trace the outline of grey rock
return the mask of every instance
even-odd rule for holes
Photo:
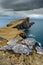
[[[22,40],[22,38],[17,38],[19,39],[15,38],[17,39],[14,38],[7,42],[8,45],[12,45],[12,46],[16,44],[17,42]]]
[[[11,50],[15,53],[19,53],[23,54],[28,55],[31,53],[32,53],[32,49],[31,49],[25,45],[19,44],[17,44],[18,41],[22,41],[24,39],[20,38],[17,38],[19,39],[12,39],[8,42],[7,43],[8,45],[1,47],[0,50],[6,51],[7,50]]]
[[[34,49],[36,49],[38,54],[43,54],[43,48],[38,46]]]
[[[35,45],[36,41],[35,39],[31,38],[25,38],[27,39],[23,39],[22,42],[24,44],[29,45],[27,46],[31,46]]]
[[[21,53],[22,55],[22,53],[26,55],[30,55],[28,54],[32,53],[32,50],[30,49],[25,45],[19,44],[15,44],[17,45],[13,46],[12,51],[13,49],[13,52],[17,53]]]
[[[16,37],[16,39],[15,38],[11,39],[11,40],[7,42],[7,45],[0,48],[0,51],[4,50],[2,51],[11,50],[15,53],[18,53],[27,55],[31,54],[33,49],[36,49],[38,54],[43,54],[43,50],[38,42],[37,44],[36,41],[36,40],[32,38],[28,38],[24,39],[20,38],[17,39]],[[22,43],[24,44],[17,44],[18,41]]]
[[[18,44],[14,44],[16,45],[11,46],[13,45],[7,45],[0,48],[1,51],[11,50],[15,53],[19,53],[23,54],[28,55],[33,52],[31,51],[33,50],[29,49],[26,45]]]
[[[29,46],[29,49],[33,50],[34,48],[34,46]]]
[[[1,46],[0,51],[12,50],[12,47],[14,46],[8,45],[2,47]]]

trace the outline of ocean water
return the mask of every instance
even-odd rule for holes
[[[43,19],[31,19],[29,20],[36,23],[32,26],[31,27],[29,30],[25,30],[25,31],[27,35],[27,37],[31,37],[36,39],[40,44],[41,42],[42,48],[43,46]]]
[[[27,35],[27,37],[31,37],[36,39],[37,41],[41,43],[42,47],[43,45],[43,19],[38,18],[40,19],[33,19],[35,18],[29,20],[32,22],[34,22],[36,23],[32,26],[31,27],[29,30],[25,30],[25,31]],[[5,27],[6,27],[7,24],[11,21],[17,20],[21,18],[9,17],[0,17],[0,28]]]
[[[16,17],[4,16],[0,16],[0,28],[6,27],[7,24],[13,21],[18,20],[22,17]]]

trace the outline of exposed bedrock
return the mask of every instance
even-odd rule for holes
[[[25,32],[23,33],[18,34],[20,35],[24,40],[27,36]]]
[[[14,28],[23,29],[27,29],[31,27],[31,25],[35,24],[32,22],[24,21],[24,22],[18,25],[13,27]]]
[[[7,50],[11,50],[15,53],[18,53],[28,55],[33,53],[33,50],[36,50],[38,54],[43,54],[43,50],[36,41],[36,40],[32,38],[28,38],[24,39],[20,38],[16,39],[15,38],[11,39],[11,40],[7,42],[7,45],[0,48],[0,50],[6,51]]]
[[[30,28],[34,24],[34,22],[29,22],[29,17],[23,19],[21,19],[12,23],[10,23],[7,25],[7,27],[17,28],[17,29],[27,29]],[[15,22],[17,22],[17,24]],[[14,23],[15,23],[15,24]]]
[[[43,56],[43,48],[38,46],[36,46],[36,50],[38,54],[42,54]]]

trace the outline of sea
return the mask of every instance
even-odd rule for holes
[[[25,31],[27,35],[27,37],[36,39],[36,41],[38,41],[41,45],[43,48],[43,17],[42,19],[38,18],[30,18],[30,22],[34,22],[35,24],[30,27],[30,29],[26,30]],[[17,20],[22,18],[15,17],[17,18],[13,17],[0,17],[0,28],[6,27],[6,25],[12,21],[16,21]]]
[[[39,45],[40,43],[43,48],[43,19],[30,19],[30,21],[36,23],[32,25],[34,26],[31,26],[29,30],[25,30],[25,31],[27,35],[27,37],[28,37],[36,39],[37,42],[39,42]]]

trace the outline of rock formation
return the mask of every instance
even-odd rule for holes
[[[29,18],[28,17],[24,19],[18,20],[18,21],[10,23],[7,25],[7,27],[17,28],[17,29],[27,29],[30,28],[32,24],[33,26],[34,22],[29,22]],[[13,23],[15,23],[14,25]],[[16,23],[17,22],[17,24]],[[18,22],[19,21],[19,22]]]
[[[38,54],[42,54],[43,56],[43,48],[42,48],[38,46],[36,46],[36,49]]]
[[[36,45],[36,40],[32,38],[22,39],[18,38],[20,39],[13,39],[6,43],[9,44],[0,48],[0,52],[2,49],[4,51],[11,50],[15,53],[19,53],[27,55],[32,54],[32,50],[36,49],[37,53],[42,54],[43,54],[43,50],[40,46]],[[19,43],[17,45],[17,42],[21,42]],[[22,43],[22,44],[21,45],[21,43]]]
[[[19,35],[23,38],[25,39],[26,37],[26,33],[20,33]]]

